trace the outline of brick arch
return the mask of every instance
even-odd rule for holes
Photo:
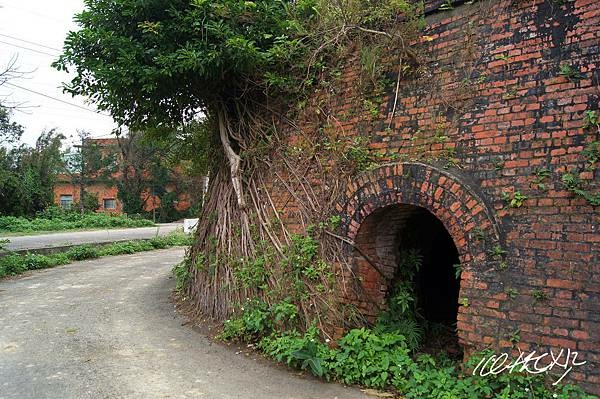
[[[442,222],[452,238],[459,252],[461,263],[471,265],[486,263],[489,259],[488,250],[502,241],[499,226],[493,212],[478,193],[461,177],[445,169],[421,163],[399,163],[386,165],[363,173],[350,183],[342,199],[338,201],[337,209],[342,219],[342,233],[354,243],[361,226],[369,215],[388,206],[403,204],[416,206],[428,210]]]
[[[426,212],[434,215],[443,225],[455,244],[463,270],[459,285],[459,298],[469,298],[483,287],[478,279],[498,261],[489,254],[490,248],[503,242],[498,224],[491,209],[465,179],[445,169],[420,163],[399,163],[382,166],[359,175],[347,188],[346,192],[338,203],[337,210],[342,219],[341,232],[347,239],[344,249],[352,265],[351,270],[342,271],[346,282],[351,284],[339,294],[341,302],[354,304],[362,315],[373,322],[385,305],[389,288],[397,269],[399,254],[394,252],[399,242],[397,234],[411,217]],[[475,311],[479,306],[468,308],[460,306],[457,318],[458,340],[466,350],[474,344],[469,337],[468,313]]]

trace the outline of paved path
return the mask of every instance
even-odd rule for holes
[[[0,399],[33,399],[178,398],[239,399],[338,398],[365,398],[360,391],[297,376],[290,371],[239,355],[227,348],[213,343],[188,326],[182,326],[183,320],[177,315],[169,298],[174,283],[170,276],[170,267],[182,259],[184,252],[181,248],[86,261],[38,272],[20,279],[0,281]]]
[[[11,241],[4,248],[15,251],[20,250],[48,248],[93,243],[102,243],[138,239],[144,239],[151,238],[157,235],[164,235],[177,229],[178,228],[182,229],[183,225],[179,223],[171,223],[167,224],[160,224],[154,227],[115,229],[83,231],[60,232],[36,235],[20,236],[16,236],[6,237]]]

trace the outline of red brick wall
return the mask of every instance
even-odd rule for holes
[[[596,132],[583,129],[585,109],[598,111],[600,94],[600,0],[557,1],[549,0],[510,1],[492,0],[457,7],[448,12],[432,12],[418,50],[425,62],[412,76],[402,77],[395,114],[391,116],[395,97],[395,84],[388,87],[377,117],[365,111],[351,113],[362,100],[356,84],[360,77],[358,55],[343,68],[343,79],[336,84],[334,96],[319,95],[331,111],[331,127],[343,136],[368,136],[371,148],[385,154],[391,164],[339,183],[348,187],[332,211],[342,215],[342,232],[348,239],[370,243],[364,251],[386,270],[393,261],[392,236],[371,231],[392,231],[402,224],[402,211],[378,217],[378,210],[393,204],[409,204],[425,208],[442,221],[455,242],[463,268],[460,298],[468,298],[469,306],[459,307],[458,335],[466,351],[486,346],[511,347],[508,336],[519,329],[522,349],[541,350],[567,348],[579,351],[587,365],[573,369],[571,377],[597,392],[600,387],[600,243],[598,208],[569,192],[561,182],[561,174],[574,170],[591,193],[599,190],[599,171],[584,170],[585,160],[580,153],[587,144],[598,139]],[[367,294],[381,301],[379,293],[387,289],[380,276],[351,247],[348,251]],[[298,209],[304,206],[285,190],[273,190],[273,199],[285,222],[294,230],[306,222],[299,219]],[[528,197],[521,208],[510,208],[502,198],[503,192],[520,192]],[[581,72],[581,79],[571,81],[558,73],[564,63]],[[347,296],[341,300],[355,302],[366,312],[374,312],[373,300]],[[290,186],[289,175],[282,171],[272,176],[272,187]],[[396,82],[397,60],[390,52],[387,73]],[[536,167],[550,170],[542,188],[536,182]],[[490,253],[495,246],[508,251],[501,260]],[[548,300],[538,302],[533,296],[542,291]],[[302,127],[308,131],[314,126],[307,122]],[[515,290],[514,299],[506,293]],[[291,189],[303,190],[298,184]]]
[[[117,196],[118,190],[116,186],[110,186],[103,184],[92,184],[86,186],[86,191],[97,195],[99,204],[98,212],[115,213],[122,213],[122,205]],[[54,188],[54,202],[56,205],[60,205],[60,195],[73,195],[73,203],[79,203],[80,199],[80,188],[77,186],[65,181],[58,181]],[[104,199],[116,199],[116,209],[104,209]]]

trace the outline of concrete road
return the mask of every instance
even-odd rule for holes
[[[36,235],[22,236],[13,236],[7,237],[11,242],[4,246],[6,249],[16,251],[20,250],[49,248],[94,243],[106,243],[120,241],[151,238],[157,235],[164,235],[177,229],[182,229],[184,224],[178,223],[171,223],[167,224],[160,224],[154,227],[115,229],[83,231],[60,232]]]
[[[0,281],[0,399],[85,398],[210,398],[276,399],[299,398],[366,398],[360,391],[297,376],[290,371],[237,354],[233,350],[211,342],[201,334],[182,324],[184,320],[177,315],[169,296],[175,282],[170,278],[170,268],[182,259],[184,252],[181,248],[86,261],[38,272],[20,279]]]

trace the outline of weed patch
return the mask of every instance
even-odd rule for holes
[[[16,233],[23,232],[27,233],[41,231],[55,231],[79,229],[96,228],[145,227],[154,225],[150,220],[142,219],[136,219],[121,215],[113,215],[101,213],[86,213],[82,214],[74,211],[65,211],[58,208],[51,208],[38,214],[36,218],[29,219],[24,217],[4,216],[0,216],[0,233]]]
[[[30,270],[35,270],[49,268],[70,263],[76,261],[98,258],[99,257],[134,253],[166,248],[176,246],[190,246],[192,238],[185,234],[179,232],[175,232],[162,237],[156,237],[150,240],[135,240],[131,241],[114,243],[101,246],[83,245],[74,247],[66,251],[47,255],[29,253],[23,254],[10,253],[0,258],[0,278],[8,276],[18,275]]]

